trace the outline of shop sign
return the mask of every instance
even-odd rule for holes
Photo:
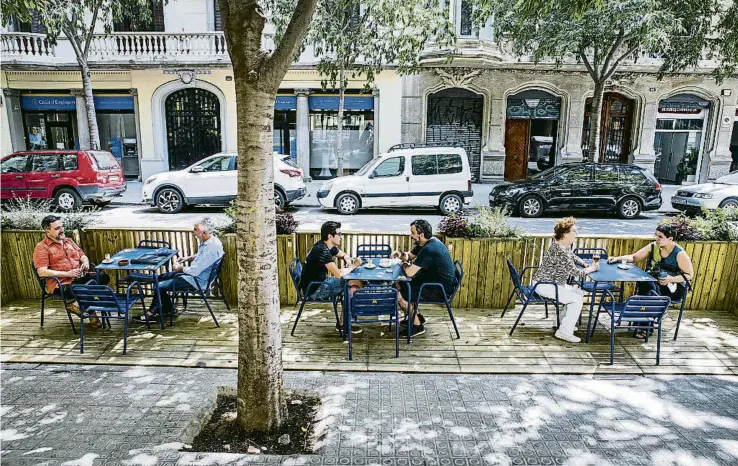
[[[309,110],[338,110],[339,106],[339,96],[309,96]],[[344,96],[344,110],[373,110],[374,106],[374,96],[369,96],[365,97],[359,96]]]
[[[275,110],[296,110],[297,106],[297,96],[276,96],[275,101],[275,107],[274,105]]]
[[[557,98],[549,99],[539,98],[541,99],[522,99],[508,98],[507,103],[507,110],[506,114],[508,119],[536,119],[559,120],[561,111],[561,99]]]
[[[21,108],[24,110],[47,110],[70,111],[74,111],[76,108],[76,98],[72,96],[21,96]]]
[[[134,101],[133,96],[103,96],[93,98],[96,110],[134,110]]]
[[[659,107],[658,109],[659,113],[689,114],[699,114],[704,109],[709,108],[709,102],[705,101],[667,101],[663,100],[659,102]]]

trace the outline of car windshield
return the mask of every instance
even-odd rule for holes
[[[738,185],[738,171],[734,172],[719,178],[715,181],[716,184],[737,185]]]
[[[362,176],[366,174],[371,168],[373,165],[375,161],[375,159],[373,159],[369,161],[355,174],[358,176]]]
[[[564,171],[564,167],[556,166],[543,171],[535,175],[531,176],[531,179],[535,179],[537,180],[542,179],[546,179],[554,176]]]
[[[101,170],[106,170],[118,168],[118,163],[114,156],[111,153],[103,151],[93,151],[89,153],[92,155],[92,156],[98,169]]]

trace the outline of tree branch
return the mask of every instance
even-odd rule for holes
[[[624,28],[620,28],[616,39],[614,44],[611,48],[602,66],[602,71],[599,77],[603,80],[607,79],[606,73],[610,63],[614,55],[623,42],[625,34]],[[600,71],[598,68],[598,74]]]
[[[271,68],[278,76],[282,77],[291,64],[306,34],[316,7],[317,0],[299,0],[285,33],[276,49],[272,55],[268,60],[271,64]]]
[[[83,53],[86,58],[88,53],[91,41],[94,35],[95,25],[97,20],[98,14],[104,0],[100,0],[97,4],[93,13],[90,28],[86,38]]]
[[[614,73],[617,69],[619,65],[623,60],[636,51],[639,47],[639,45],[635,45],[629,49],[614,62],[612,67],[606,74],[604,78],[606,80],[610,78]]]
[[[597,75],[597,74],[589,62],[589,61],[582,47],[580,46],[578,51],[579,55],[588,71],[593,79],[593,80],[597,81],[598,76]]]

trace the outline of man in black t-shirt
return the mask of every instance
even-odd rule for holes
[[[402,253],[396,252],[393,256],[401,258],[410,263],[403,267],[406,276],[412,278],[411,287],[412,299],[416,303],[421,285],[425,283],[438,283],[442,285],[447,296],[453,292],[456,278],[456,269],[448,249],[442,242],[432,236],[432,226],[426,220],[416,220],[411,225],[411,236],[416,246],[408,253]],[[434,302],[444,302],[443,292],[436,286],[423,288],[422,300]],[[425,333],[424,323],[426,319],[418,313],[413,320],[413,337]],[[401,296],[399,303],[400,307],[407,313],[408,307],[408,294],[406,285],[400,283],[399,288]],[[407,336],[407,327],[403,332]],[[405,328],[408,322],[405,320]]]
[[[303,293],[307,293],[312,299],[320,299],[324,300],[338,298],[343,293],[343,284],[341,278],[355,269],[360,263],[360,259],[355,259],[353,263],[348,255],[339,249],[342,240],[341,223],[329,221],[323,224],[321,228],[321,240],[314,244],[307,255],[305,264],[302,270],[300,282],[300,287]],[[350,292],[361,287],[361,281],[349,281]],[[345,267],[339,269],[334,261],[334,256],[344,261]],[[352,333],[360,333],[362,328],[352,325]],[[324,282],[319,286],[308,287],[313,282]],[[339,313],[339,323],[336,328],[342,325],[342,313]]]

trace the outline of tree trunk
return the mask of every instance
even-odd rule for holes
[[[343,168],[344,163],[343,138],[343,124],[344,108],[345,86],[345,72],[343,68],[340,71],[339,99],[338,118],[338,125],[337,148],[336,154],[337,160],[337,176],[340,177],[344,175]]]
[[[90,148],[93,150],[100,150],[100,140],[93,94],[89,66],[85,59],[78,57],[82,78],[84,97],[86,109],[90,140]]]
[[[237,111],[238,183],[237,254],[239,281],[238,299],[239,319],[238,393],[237,414],[238,423],[243,429],[270,431],[280,426],[288,414],[283,391],[282,360],[282,345],[280,321],[280,303],[278,287],[274,192],[273,182],[272,137],[274,97],[277,87],[271,93],[256,83],[246,79],[244,74],[234,73],[235,80]]]
[[[594,93],[592,99],[592,105],[590,117],[590,129],[589,138],[587,142],[589,157],[592,162],[600,162],[604,154],[599,154],[601,134],[602,111],[604,92],[604,82],[599,82],[595,81]]]

